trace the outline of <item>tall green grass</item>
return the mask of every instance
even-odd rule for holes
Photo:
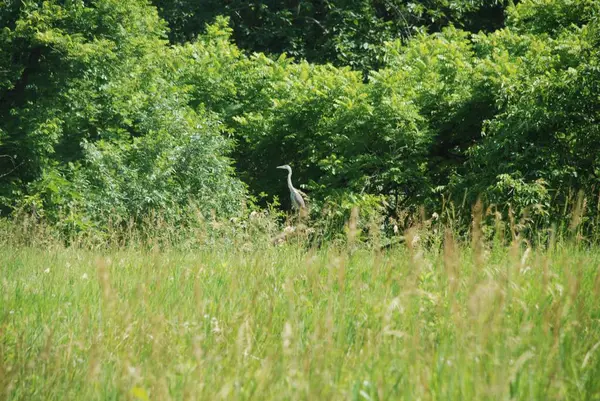
[[[8,400],[298,400],[418,400],[600,399],[600,249],[566,242],[533,249],[523,242],[486,241],[476,232],[470,245],[456,241],[449,232],[436,243],[427,240],[428,230],[408,230],[403,244],[386,249],[354,245],[310,247],[294,240],[285,245],[244,247],[245,241],[222,241],[218,246],[184,249],[153,247],[118,247],[92,250],[78,246],[65,247],[52,242],[21,245],[7,241],[0,249],[0,398]]]

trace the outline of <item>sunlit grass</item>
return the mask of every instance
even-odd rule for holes
[[[254,251],[224,248],[218,251],[161,251],[120,250],[100,252],[57,248],[50,250],[10,246],[0,250],[1,295],[0,312],[0,395],[7,400],[87,400],[132,399],[148,400],[239,399],[275,400],[290,399],[324,400],[335,399],[377,400],[490,399],[600,399],[600,281],[599,276],[600,250],[561,246],[546,251],[512,247],[484,247],[475,253],[447,238],[445,248],[422,250],[417,241],[385,252],[337,249],[307,250],[291,245]]]

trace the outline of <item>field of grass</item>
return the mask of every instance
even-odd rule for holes
[[[11,400],[343,400],[501,400],[600,399],[600,250],[566,245],[547,250],[534,250],[523,247],[466,247],[449,240],[439,249],[422,249],[415,237],[411,244],[386,251],[331,249],[307,250],[299,246],[265,247],[259,250],[227,249],[183,252],[175,250],[151,251],[131,250],[97,251],[55,247],[47,249],[13,246],[0,248],[0,399]]]

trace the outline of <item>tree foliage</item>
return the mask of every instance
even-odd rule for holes
[[[186,2],[154,2],[169,22],[171,39],[182,44],[168,44],[166,23],[159,18],[157,9],[144,1],[53,1],[39,2],[7,2],[0,12],[4,27],[0,35],[0,151],[2,204],[6,210],[26,206],[57,221],[101,226],[114,216],[134,219],[159,209],[175,220],[192,204],[231,217],[244,203],[244,181],[251,195],[269,201],[275,196],[287,200],[285,178],[276,165],[291,163],[296,185],[311,192],[312,206],[324,214],[340,212],[345,218],[356,203],[371,213],[391,215],[422,206],[434,212],[450,199],[469,208],[479,196],[502,211],[527,212],[545,224],[564,216],[564,205],[580,190],[587,199],[596,199],[599,181],[599,3],[594,1],[546,0],[493,5],[506,10],[506,26],[487,22],[476,28],[475,15],[489,9],[490,3],[433,0],[419,3],[392,0],[380,2]],[[342,212],[330,209],[336,203]]]
[[[503,1],[465,0],[429,0],[423,1],[401,0],[294,0],[290,1],[274,0],[234,0],[225,2],[217,0],[198,1],[188,0],[153,0],[162,15],[169,22],[171,40],[175,42],[191,41],[204,30],[205,24],[213,21],[216,16],[223,15],[230,17],[233,28],[233,37],[237,45],[251,52],[262,52],[270,54],[286,53],[296,58],[318,63],[330,63],[349,66],[364,71],[382,66],[384,42],[398,38],[410,38],[421,28],[437,31],[451,23],[473,31],[498,29],[503,23]]]
[[[224,157],[231,143],[221,135],[222,127],[215,114],[190,104],[189,88],[179,80],[177,52],[167,46],[165,26],[152,7],[142,0],[128,1],[99,0],[86,2],[60,1],[24,2],[14,6],[6,17],[0,39],[1,81],[0,95],[1,147],[3,175],[1,185],[4,206],[27,207],[54,220],[78,226],[105,224],[108,218],[125,220],[139,217],[153,210],[169,211],[174,215],[192,201],[207,212],[213,209],[218,212],[231,213],[240,207],[244,187],[233,177],[229,161]]]
[[[482,140],[470,148],[469,175],[465,180],[473,192],[490,193],[493,201],[500,203],[511,202],[521,206],[538,205],[537,212],[547,217],[558,212],[551,209],[551,204],[562,206],[570,191],[583,190],[592,198],[599,182],[598,167],[600,103],[597,95],[599,79],[598,3],[582,3],[576,18],[572,13],[571,2],[556,0],[547,5],[553,12],[537,7],[536,2],[524,2],[510,11],[515,25],[494,34],[476,37],[476,46],[482,60],[480,65],[492,84],[499,109],[493,118],[486,120]],[[553,26],[549,33],[544,27]],[[523,21],[529,21],[526,29]]]

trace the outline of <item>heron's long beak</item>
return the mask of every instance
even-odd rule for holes
[[[281,165],[283,166],[278,166],[275,168],[280,169],[285,169],[285,166]]]

